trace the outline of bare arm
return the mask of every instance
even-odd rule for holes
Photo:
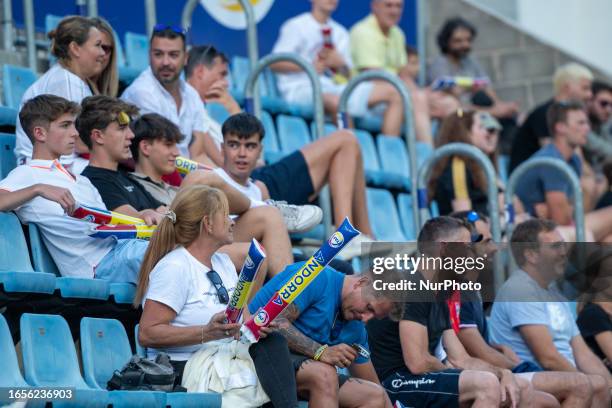
[[[353,377],[355,377],[376,383],[376,384],[380,384],[378,377],[371,361],[361,364],[353,364],[349,369],[349,371]]]
[[[609,362],[612,362],[612,331],[606,331],[595,335],[595,340],[598,345],[606,357]]]
[[[587,345],[581,335],[577,335],[572,338],[571,343],[573,353],[578,369],[582,372],[588,374],[595,374],[607,379],[609,384],[612,386],[612,378],[607,368],[603,363],[591,350]]]
[[[572,222],[572,207],[569,202],[565,193],[558,191],[545,192],[545,197],[548,213],[548,217],[560,225],[570,225]]]
[[[211,165],[214,167],[223,167],[223,157],[219,149],[210,135],[206,132],[202,132],[194,131],[193,134],[194,139],[189,147],[191,159],[207,165]]]
[[[458,337],[468,354],[495,366],[508,369],[512,369],[515,364],[507,357],[499,351],[487,344],[481,335],[477,328],[471,327],[460,329]]]
[[[554,371],[576,371],[576,368],[564,357],[559,353],[554,345],[551,335],[547,327],[544,325],[531,324],[533,325],[524,325],[519,327],[519,332],[539,364],[547,370]]]
[[[156,225],[163,219],[163,215],[152,209],[146,209],[142,211],[138,211],[128,203],[111,210],[119,213],[130,216],[143,219],[146,225]]]
[[[414,321],[402,320],[399,324],[399,329],[402,352],[404,363],[413,374],[416,374],[433,371],[440,371],[446,369],[445,365],[429,353],[428,344],[428,338],[427,327]]]
[[[176,317],[176,313],[173,309],[162,303],[151,300],[146,300],[140,322],[138,337],[139,342],[145,347],[159,348],[184,346],[202,343],[223,338],[231,337],[239,333],[240,323],[228,324],[224,323],[225,316],[224,312],[216,313],[207,324],[203,325],[184,327],[170,326],[170,322]],[[229,335],[225,335],[226,331]]]
[[[60,204],[66,213],[70,214],[74,211],[75,201],[69,190],[63,188],[45,184],[36,184],[29,187],[12,192],[4,190],[0,190],[0,211],[11,211],[36,197],[40,196]]]

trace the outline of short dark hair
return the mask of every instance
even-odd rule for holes
[[[437,35],[437,44],[442,54],[447,54],[449,50],[449,43],[451,38],[456,29],[462,28],[467,30],[471,33],[472,39],[476,38],[477,34],[477,29],[471,23],[464,19],[460,17],[455,17],[447,20],[443,25]]]
[[[155,38],[166,38],[172,40],[177,38],[181,38],[183,43],[183,49],[187,48],[186,47],[186,36],[183,30],[179,27],[172,26],[159,24],[154,29],[151,35],[150,42],[151,44]]]
[[[576,100],[570,100],[566,101],[556,101],[551,104],[547,111],[546,115],[549,132],[553,137],[555,133],[555,125],[558,123],[566,123],[568,114],[568,112],[573,111],[581,110],[586,112],[585,106],[583,102]]]
[[[262,123],[258,118],[251,114],[243,112],[230,116],[222,125],[222,133],[224,138],[231,134],[236,136],[240,139],[245,139],[249,138],[255,134],[260,134],[260,141],[265,137],[265,130]]]
[[[222,62],[228,63],[229,61],[225,54],[218,50],[213,45],[201,45],[199,46],[194,46],[189,50],[187,63],[184,69],[186,78],[190,78],[197,66],[204,65],[209,68],[213,65],[216,58],[220,58]]]
[[[128,116],[132,117],[137,115],[139,110],[135,105],[126,102],[119,99],[103,95],[98,95],[85,98],[81,104],[82,110],[76,121],[76,127],[79,133],[81,139],[90,149],[92,148],[91,133],[94,129],[102,130],[107,128],[111,122],[117,120],[117,115],[121,112],[125,112]]]
[[[55,95],[46,94],[42,94],[26,101],[19,112],[19,120],[26,134],[34,145],[35,140],[33,134],[34,127],[41,126],[47,128],[51,122],[55,121],[64,114],[69,113],[74,115],[78,115],[80,111],[80,106],[76,103]]]
[[[172,122],[166,118],[156,113],[148,113],[131,122],[130,126],[134,134],[134,138],[130,147],[133,159],[137,162],[139,157],[139,146],[141,141],[145,140],[150,141],[157,140],[161,140],[179,143],[185,138],[181,133],[179,128]]]
[[[439,241],[447,238],[462,229],[466,229],[471,232],[470,227],[466,223],[459,219],[448,216],[439,216],[428,220],[423,226],[420,231],[417,239],[418,251],[426,255],[431,252],[431,248]]]
[[[413,55],[418,57],[418,50],[413,46],[408,44],[407,43],[405,47],[407,55],[407,56],[411,56]]]
[[[535,250],[539,248],[539,242],[538,238],[540,233],[553,231],[557,226],[552,220],[530,219],[518,225],[514,231],[510,240],[512,253],[518,265],[522,267],[525,263],[526,259],[524,254],[526,250]]]
[[[591,87],[593,96],[594,96],[600,92],[606,91],[612,93],[612,85],[602,81],[596,80],[592,82],[592,86]]]

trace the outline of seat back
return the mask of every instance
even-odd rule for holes
[[[379,156],[381,166],[383,170],[389,173],[398,174],[406,177],[410,177],[409,163],[409,159],[406,147],[404,141],[398,137],[379,135],[376,140]]]
[[[62,16],[47,14],[45,17],[45,31],[47,34],[51,31],[55,29],[63,18]],[[57,61],[56,57],[51,54],[49,54],[49,61],[50,65],[52,65]]]
[[[217,122],[221,125],[230,117],[230,114],[226,108],[222,104],[218,103],[208,103],[205,108],[208,113],[211,117],[211,118]]]
[[[27,384],[24,379],[19,368],[17,357],[11,334],[7,323],[3,315],[0,314],[0,355],[2,355],[2,374],[0,377],[0,387],[25,387]]]
[[[432,156],[434,151],[432,146],[428,144],[420,142],[416,142],[416,150],[417,166],[417,170],[420,169],[424,162]]]
[[[247,57],[237,56],[233,56],[231,60],[231,71],[233,82],[234,88],[244,93],[246,83],[250,70],[249,61]]]
[[[291,153],[301,148],[311,142],[310,133],[307,125],[304,119],[298,117],[285,115],[278,115],[277,120],[277,129],[281,150],[285,153]]]
[[[410,194],[402,193],[398,195],[397,202],[402,229],[406,238],[410,241],[416,240],[415,223],[413,215],[413,207],[412,198]]]
[[[60,277],[61,275],[54,261],[49,253],[40,233],[40,231],[36,224],[30,223],[28,227],[30,246],[32,254],[32,261],[35,270],[50,273]]]
[[[25,237],[19,220],[15,214],[11,212],[0,212],[0,271],[32,272],[33,271]]]
[[[332,124],[328,123],[324,123],[324,128],[323,137],[328,136],[332,133],[338,130],[336,126]],[[316,140],[317,137],[316,132],[316,122],[313,120],[310,127],[311,135],[313,140]]]
[[[264,152],[279,152],[280,150],[276,128],[273,120],[271,115],[266,111],[262,111],[261,120],[265,130],[265,136],[263,140],[263,144]]]
[[[365,170],[377,171],[380,170],[380,166],[377,151],[372,137],[370,133],[364,130],[356,129],[353,132],[357,138],[360,146]]]
[[[372,188],[366,188],[366,199],[368,207],[368,214],[371,221],[374,234],[378,240],[385,241],[404,242],[406,239],[400,227],[400,221],[392,194],[388,190]]]
[[[5,178],[16,166],[16,158],[14,154],[14,150],[16,142],[16,138],[14,134],[10,134],[0,133],[0,179]]]
[[[115,48],[114,51],[116,54],[117,66],[120,67],[125,67],[126,65],[125,55],[123,47],[120,39],[116,31],[113,30],[113,36],[115,44]]]
[[[80,333],[81,349],[83,372],[86,382],[90,387],[95,388],[106,389],[106,383],[112,377],[114,370],[120,370],[130,359],[132,355],[128,338],[125,330],[123,326],[118,320],[85,317],[81,320],[80,327]]]
[[[5,64],[2,69],[4,95],[4,104],[9,107],[16,109],[18,109],[24,93],[37,79],[36,74],[30,69],[25,67],[21,67]]]
[[[23,362],[26,380],[30,384],[35,386],[60,387],[74,387],[78,389],[88,389],[80,373],[76,352],[68,324],[61,315],[34,314],[26,313],[21,316],[20,328]]]
[[[147,68],[149,64],[149,38],[142,34],[138,34],[131,32],[125,32],[125,51],[126,63],[128,67],[143,70]]]

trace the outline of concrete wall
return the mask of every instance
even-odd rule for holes
[[[428,0],[429,21],[427,31],[427,52],[429,57],[439,54],[435,40],[436,34],[446,19],[455,16],[460,16],[472,22],[478,29],[478,36],[474,44],[473,53],[490,75],[496,92],[503,100],[514,100],[519,102],[522,111],[528,110],[552,96],[552,76],[555,68],[566,62],[576,60],[552,47],[541,42],[529,35],[522,32],[499,19],[463,1],[457,0]],[[595,76],[605,78],[603,74],[594,69]]]

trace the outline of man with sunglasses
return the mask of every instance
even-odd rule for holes
[[[185,139],[178,145],[181,155],[203,163],[210,164],[207,158],[201,155],[196,142],[207,131],[204,108],[196,91],[180,77],[187,58],[185,31],[178,27],[159,24],[154,27],[150,42],[149,57],[150,66],[124,91],[121,98],[137,106],[143,113],[157,113],[169,119],[179,127]]]
[[[610,120],[612,116],[612,85],[601,81],[593,81],[592,88],[593,99],[587,104],[590,124],[592,132],[589,134],[586,146],[584,147],[585,159],[593,166],[595,170],[600,170],[604,162],[612,160],[612,124]]]

